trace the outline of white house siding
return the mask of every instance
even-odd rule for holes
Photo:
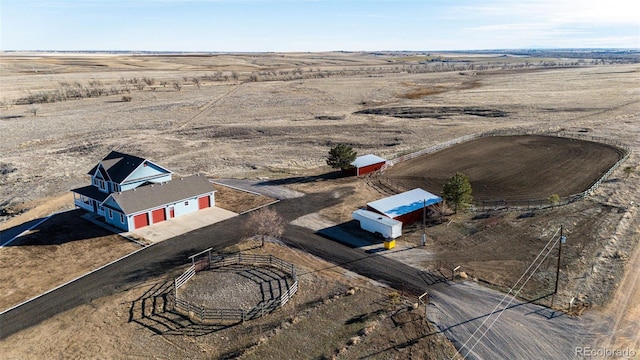
[[[169,205],[174,207],[176,217],[193,212],[198,211],[198,204],[197,197],[194,197],[183,201],[171,204]]]
[[[83,195],[78,195],[80,194],[73,193],[74,195],[74,203],[77,207],[93,212],[92,202],[93,200]]]
[[[144,211],[131,214],[125,216],[125,223],[120,222],[120,213],[112,209],[113,215],[113,219],[110,219],[108,215],[108,209],[105,217],[106,222],[119,228],[127,231],[135,229],[134,217],[140,214],[147,213],[149,221],[149,225],[154,225],[152,211],[158,209],[158,207]],[[183,201],[167,204],[163,206],[165,213],[165,221],[170,219],[170,208],[174,207],[174,217],[175,217],[199,211],[198,198],[201,196],[196,196]],[[211,207],[215,206],[215,193],[209,194],[210,204]]]

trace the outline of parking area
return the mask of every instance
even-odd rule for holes
[[[143,238],[149,242],[154,243],[168,239],[200,228],[231,218],[238,215],[237,213],[217,207],[212,207],[192,213],[173,218],[162,222],[141,228],[134,231],[123,234],[123,235],[138,238]]]

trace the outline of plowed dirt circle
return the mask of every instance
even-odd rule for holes
[[[535,199],[545,199],[554,193],[562,197],[579,193],[589,188],[624,155],[624,151],[612,146],[595,142],[549,136],[523,135],[521,136],[498,136],[481,138],[460,144],[395,165],[386,170],[383,177],[394,184],[407,189],[419,187],[437,194],[441,194],[443,186],[458,170],[469,177],[472,185],[474,200],[494,200],[517,201]]]

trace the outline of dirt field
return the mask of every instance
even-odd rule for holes
[[[3,289],[0,293],[0,309],[5,309],[31,298],[141,248],[139,245],[80,218],[82,210],[73,210],[55,215],[31,232],[19,238],[8,246],[0,248],[0,281]]]
[[[216,190],[216,206],[233,212],[240,213],[268,204],[276,200],[266,196],[253,194],[217,184],[214,186]]]
[[[69,189],[86,184],[86,171],[108,152],[115,149],[147,157],[182,175],[198,173],[212,177],[272,180],[290,176],[303,177],[308,169],[321,167],[330,146],[344,141],[359,151],[392,158],[468,134],[503,128],[558,130],[609,138],[629,144],[633,153],[622,166],[640,167],[640,91],[640,66],[632,65],[510,70],[500,70],[507,58],[483,58],[483,64],[492,63],[493,71],[463,72],[444,67],[438,72],[417,73],[411,72],[367,73],[368,67],[418,65],[418,59],[361,54],[313,54],[179,57],[129,56],[20,56],[3,54],[0,60],[3,104],[0,108],[0,131],[4,136],[0,148],[0,226],[16,226],[14,214],[30,210],[47,198],[66,193]],[[603,318],[612,319],[613,331],[633,334],[605,339],[607,344],[639,344],[634,319],[627,314],[637,313],[637,298],[617,296],[628,289],[616,289],[617,283],[637,287],[637,276],[623,278],[621,273],[637,274],[640,264],[631,256],[634,245],[640,240],[637,172],[627,179],[620,168],[586,202],[532,214],[522,213],[462,214],[451,221],[428,229],[431,247],[447,262],[463,264],[500,284],[509,284],[503,273],[515,276],[531,255],[535,244],[563,223],[568,234],[567,261],[561,275],[562,297],[578,296],[604,307],[615,291],[615,305],[629,312],[601,308]],[[95,353],[149,356],[148,348],[158,349],[158,356],[193,357],[232,354],[259,339],[260,326],[213,333],[206,339],[176,335],[156,337],[156,328],[166,329],[161,318],[128,317],[133,304],[153,287],[170,280],[170,276],[80,307],[0,342],[0,350],[10,358],[40,358],[52,353],[88,358]],[[130,102],[121,101],[122,94],[30,105],[13,105],[15,99],[60,87],[62,82],[88,87],[97,80],[105,87],[129,87]],[[384,195],[356,180],[337,180],[349,189],[333,193],[345,202],[320,214],[334,222],[347,221],[352,210]],[[277,80],[246,81],[252,72],[290,72],[299,67],[317,74],[329,69],[345,75],[290,80],[285,74]],[[373,306],[322,323],[338,327],[339,338],[326,348],[338,349],[348,342],[353,329],[341,332],[348,317],[377,312]],[[0,249],[5,279],[21,279],[35,275],[13,265],[10,247]],[[287,336],[306,334],[336,308],[322,307]],[[186,79],[217,71],[240,71],[239,80],[203,81],[198,87]],[[73,259],[83,260],[70,247],[60,260],[47,261],[47,271],[58,272]],[[258,347],[257,354],[273,355],[288,342],[288,337],[273,336],[273,346]],[[291,186],[300,190],[336,186],[329,181],[320,180]],[[405,357],[387,344],[372,344],[370,349],[391,349],[379,354],[379,358]],[[155,79],[155,85],[138,90],[131,81],[145,77]],[[309,282],[321,292],[331,287],[325,278]],[[402,240],[417,243],[420,233],[415,227]],[[428,357],[427,345],[419,341],[416,357]],[[549,286],[551,263],[537,283]],[[356,345],[354,349],[353,357],[372,355]],[[395,334],[402,329],[381,327],[381,333]],[[187,334],[199,334],[199,329],[187,325]],[[29,258],[41,256],[42,245]],[[179,90],[171,85],[177,80],[183,84]],[[352,306],[376,301],[371,297]],[[367,345],[374,337],[356,341]],[[304,264],[309,259],[302,256],[296,260]],[[229,346],[229,337],[239,341]],[[439,109],[425,113],[424,108]]]
[[[545,199],[554,194],[564,197],[585,191],[623,156],[622,149],[594,142],[546,136],[497,136],[477,139],[397,164],[385,171],[385,177],[408,190],[418,187],[441,195],[443,185],[457,172],[461,172],[470,177],[475,202],[490,200],[532,200]]]

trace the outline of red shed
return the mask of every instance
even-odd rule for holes
[[[356,176],[361,176],[379,170],[386,164],[386,160],[382,158],[372,154],[362,155],[358,157],[350,164],[354,167],[352,173]]]

